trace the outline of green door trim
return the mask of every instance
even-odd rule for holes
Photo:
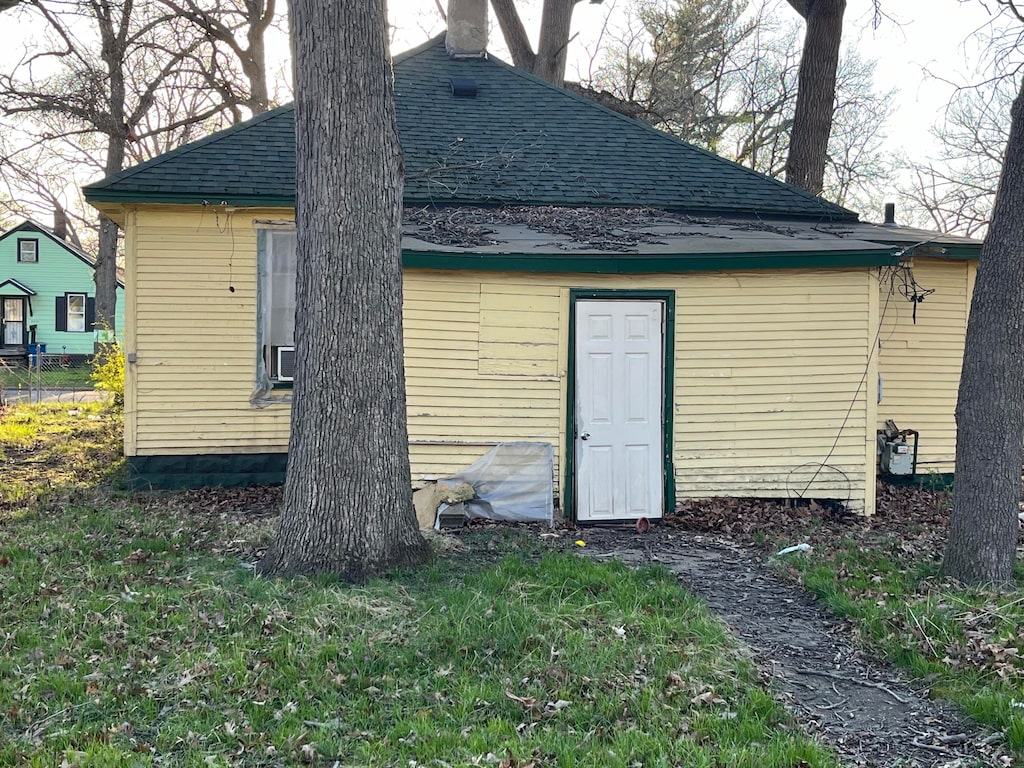
[[[673,417],[675,337],[675,291],[654,289],[570,289],[569,304],[565,447],[563,493],[562,505],[569,518],[576,520],[575,473],[576,391],[576,301],[581,300],[652,300],[664,302],[662,418],[663,514],[675,508],[675,484],[673,462]]]

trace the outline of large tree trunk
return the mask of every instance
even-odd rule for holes
[[[957,422],[956,473],[953,513],[942,567],[945,574],[968,583],[1005,583],[1012,580],[1018,529],[1022,446],[1024,442],[1024,220],[1024,92],[1024,78],[1011,111],[1011,127],[991,223],[982,250],[969,320],[956,414]]]
[[[514,66],[519,69],[532,72],[537,55],[533,52],[527,33],[516,8],[514,0],[491,0],[491,5],[495,12],[501,31],[511,55]]]
[[[282,515],[273,544],[259,565],[260,573],[333,573],[354,581],[396,566],[422,563],[430,554],[418,531],[412,503],[408,448],[402,326],[402,281],[399,228],[401,213],[401,158],[394,113],[392,75],[386,40],[385,13],[382,0],[360,3],[331,0],[293,0],[291,23],[295,61],[297,212],[296,365],[291,437]]]
[[[102,126],[107,134],[107,153],[105,165],[106,174],[111,175],[122,170],[124,166],[127,135],[129,130],[126,117],[126,90],[123,62],[125,47],[123,31],[127,29],[129,9],[122,10],[121,26],[115,32],[115,24],[110,9],[104,5],[96,16],[103,42],[101,52],[109,80],[109,112],[108,125]],[[95,312],[95,327],[108,330],[112,333],[116,330],[116,310],[118,226],[104,215],[99,216],[99,235],[94,278],[96,289]]]
[[[816,195],[822,192],[828,145],[835,105],[836,76],[842,35],[842,22],[847,0],[789,0],[790,4],[806,19],[806,30],[798,78],[798,91],[785,175],[786,182],[800,187]]]
[[[569,43],[573,10],[578,0],[546,0],[543,7],[540,34],[537,55],[533,69],[533,74],[560,87],[564,85],[568,43]]]
[[[538,50],[534,53],[514,0],[491,0],[499,25],[516,67],[527,71],[544,80],[560,87],[564,85],[567,52],[570,36],[572,14],[576,5],[581,0],[544,0],[542,14]]]
[[[95,327],[104,330],[115,331],[116,327],[117,250],[119,229],[117,225],[105,216],[99,215],[99,236],[94,276],[95,288]]]

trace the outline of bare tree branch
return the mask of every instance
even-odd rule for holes
[[[515,5],[515,0],[491,0],[491,4],[497,18],[500,28],[513,60],[513,64],[518,68],[532,72],[536,61],[536,55],[531,45],[527,34]]]

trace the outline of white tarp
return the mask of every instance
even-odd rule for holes
[[[470,484],[475,492],[476,498],[446,507],[442,506],[440,511],[450,515],[462,513],[468,518],[481,518],[512,522],[545,522],[553,526],[553,465],[553,448],[551,444],[539,442],[514,442],[500,444],[462,471],[444,481],[450,484],[464,482]]]

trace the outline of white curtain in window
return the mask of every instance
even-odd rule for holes
[[[287,230],[271,230],[267,232],[266,269],[263,275],[264,283],[262,294],[265,298],[263,305],[264,330],[263,339],[265,344],[272,346],[292,346],[294,342],[296,237],[295,232]]]
[[[86,296],[79,294],[72,294],[67,296],[67,323],[66,327],[68,332],[84,332],[86,321]]]

